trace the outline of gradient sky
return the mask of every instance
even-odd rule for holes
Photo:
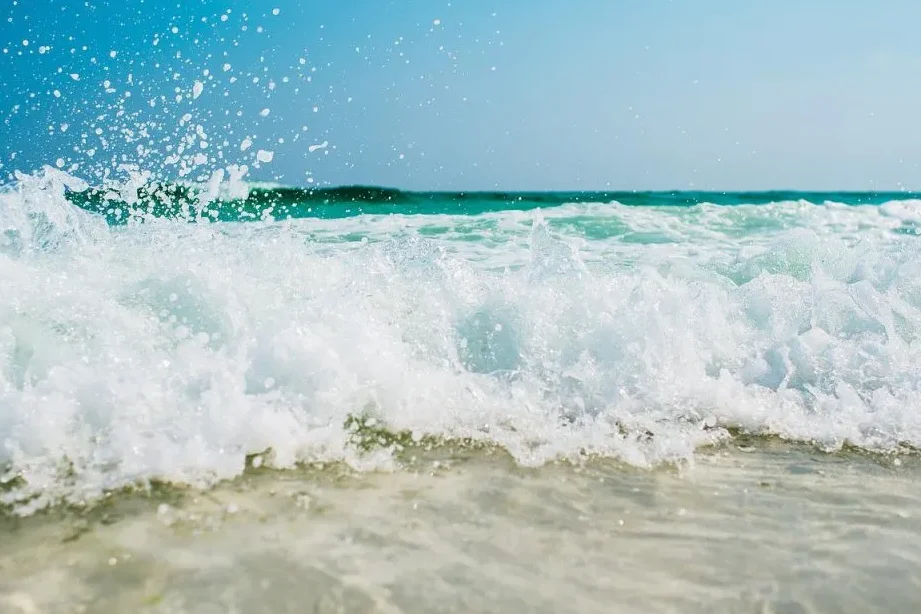
[[[163,176],[175,176],[184,161],[195,179],[229,163],[248,164],[251,178],[298,185],[377,184],[415,189],[921,189],[921,1],[893,0],[877,3],[853,0],[491,0],[269,0],[262,2],[187,0],[15,0],[0,8],[0,174],[57,165],[91,179],[126,162]],[[258,163],[258,151],[272,152],[271,162]],[[170,159],[186,136],[183,153]]]

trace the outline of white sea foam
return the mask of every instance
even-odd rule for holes
[[[82,500],[135,481],[155,478],[202,485],[241,473],[246,454],[273,449],[269,462],[284,468],[298,461],[340,459],[360,467],[389,467],[387,451],[366,458],[347,444],[346,416],[365,411],[391,429],[408,429],[418,436],[471,437],[505,446],[522,464],[541,463],[555,457],[599,452],[640,466],[693,457],[694,449],[736,427],[839,448],[846,441],[873,451],[921,445],[921,262],[918,237],[904,229],[915,203],[860,208],[792,202],[756,207],[701,206],[682,210],[644,209],[613,204],[569,205],[541,212],[503,212],[472,216],[381,216],[239,224],[189,224],[160,220],[114,228],[68,203],[63,191],[86,186],[49,167],[0,194],[0,466],[8,467],[5,501],[25,503],[24,513],[56,500]],[[222,194],[218,176],[207,194]]]

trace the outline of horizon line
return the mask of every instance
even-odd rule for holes
[[[730,189],[658,188],[633,189],[627,188],[592,188],[506,189],[497,188],[453,189],[436,188],[432,189],[406,188],[368,183],[321,185],[301,185],[254,181],[246,183],[250,189],[265,190],[292,190],[311,192],[361,190],[407,194],[463,194],[467,195],[488,194],[528,195],[541,194],[679,194],[683,193],[706,194],[839,194],[894,194],[921,195],[921,189],[877,189],[761,188]]]

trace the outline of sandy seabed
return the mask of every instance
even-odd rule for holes
[[[700,451],[692,467],[643,470],[600,459],[578,467],[564,462],[530,470],[518,466],[502,452],[444,447],[422,453],[409,465],[392,473],[356,474],[336,465],[290,471],[256,470],[208,492],[167,488],[144,494],[119,494],[87,510],[57,509],[26,518],[0,517],[0,613],[62,613],[439,612],[777,612],[921,612],[921,464],[916,457],[872,456],[845,452],[830,454],[769,440]]]

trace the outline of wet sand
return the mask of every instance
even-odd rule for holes
[[[693,466],[643,470],[600,459],[579,467],[562,463],[535,469],[521,468],[501,452],[446,447],[423,453],[411,464],[393,473],[356,474],[336,465],[283,472],[260,469],[208,492],[163,487],[147,494],[119,494],[89,509],[57,509],[26,518],[0,516],[0,613],[17,613],[407,612],[639,612],[921,612],[921,469],[917,457],[879,457],[846,452],[831,454],[763,439],[752,446],[733,444],[699,453]]]

